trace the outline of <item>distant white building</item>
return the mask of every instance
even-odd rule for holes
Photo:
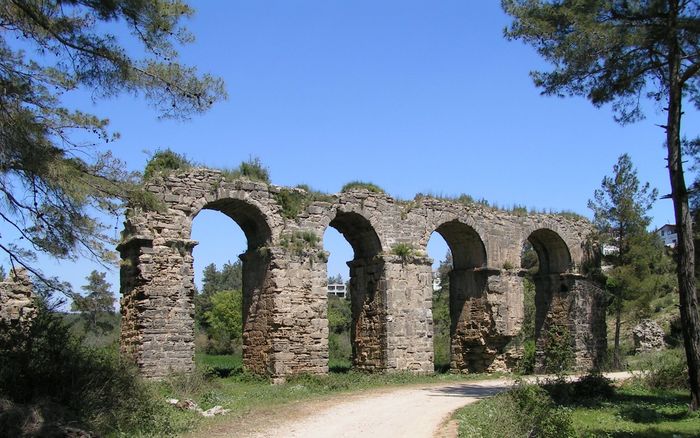
[[[619,253],[619,249],[616,245],[608,244],[603,244],[602,249],[602,250],[603,255],[610,255]]]
[[[676,246],[678,238],[677,237],[676,226],[671,224],[666,224],[655,231],[661,238],[665,246],[674,248]]]
[[[345,298],[347,294],[347,289],[345,284],[341,283],[332,283],[327,285],[327,292],[329,296],[334,296],[338,297]]]
[[[437,291],[441,289],[442,286],[441,283],[440,275],[438,271],[433,271],[433,280],[432,285],[433,291]]]

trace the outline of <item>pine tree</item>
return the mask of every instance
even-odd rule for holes
[[[665,124],[659,125],[665,130],[665,142],[678,239],[677,251],[678,257],[677,275],[679,284],[680,314],[691,388],[691,410],[700,408],[700,319],[694,272],[694,246],[692,224],[688,203],[689,194],[685,182],[681,149],[681,125],[684,100],[700,105],[700,2],[693,0],[650,0],[628,1],[602,0],[502,0],[503,9],[515,19],[506,30],[506,38],[521,39],[534,46],[542,57],[553,64],[550,72],[536,71],[531,73],[535,83],[547,95],[576,95],[585,97],[598,107],[612,102],[616,120],[624,124],[643,119],[642,105],[644,96],[656,102],[662,102],[667,115]]]
[[[100,320],[100,317],[114,312],[114,308],[115,298],[111,291],[111,285],[105,279],[106,273],[93,270],[86,278],[88,283],[80,288],[84,291],[84,295],[73,293],[71,310],[80,312],[82,317],[86,322],[86,329],[93,331],[102,331],[103,333],[113,328],[109,323]]]
[[[140,189],[138,175],[125,171],[126,166],[111,155],[105,146],[118,139],[118,133],[110,132],[107,120],[83,111],[66,98],[83,91],[97,99],[108,98],[124,93],[144,96],[161,117],[183,119],[207,110],[215,101],[225,97],[222,81],[178,63],[178,46],[190,43],[194,38],[180,22],[194,13],[182,0],[124,0],[98,1],[9,0],[0,2],[0,91],[0,226],[3,230],[0,247],[14,266],[19,264],[46,281],[33,262],[36,251],[71,260],[84,255],[99,260],[111,258],[113,243],[95,212],[116,216],[124,201],[148,205],[148,200]]]
[[[594,212],[594,222],[601,234],[608,237],[607,243],[615,247],[616,251],[613,257],[613,264],[619,271],[631,263],[630,257],[632,242],[644,235],[651,219],[646,215],[657,195],[656,189],[651,189],[648,182],[641,186],[629,155],[622,154],[613,168],[614,175],[604,177],[600,189],[595,190],[593,200],[589,200],[588,207]],[[612,304],[615,317],[615,328],[613,358],[613,367],[621,370],[620,331],[622,310],[629,291],[623,284],[616,280],[619,275],[614,275],[608,281],[607,288],[613,297]]]

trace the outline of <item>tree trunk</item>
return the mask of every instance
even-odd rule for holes
[[[690,410],[697,410],[700,405],[700,319],[695,285],[694,266],[694,246],[692,228],[692,221],[688,205],[688,193],[685,184],[681,156],[681,143],[680,138],[682,89],[683,85],[680,78],[680,50],[675,32],[678,9],[678,1],[671,1],[669,28],[672,32],[669,36],[669,95],[668,118],[666,129],[667,135],[668,163],[678,240],[677,247],[678,262],[677,271],[679,290],[681,323],[688,367],[691,398]]]
[[[622,368],[620,349],[620,338],[621,316],[622,305],[621,304],[621,298],[618,290],[618,297],[616,297],[615,308],[616,319],[615,324],[614,351],[613,349],[613,361],[612,366],[614,370],[621,370]]]

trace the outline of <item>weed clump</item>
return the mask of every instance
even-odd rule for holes
[[[375,184],[369,182],[359,181],[353,181],[346,184],[342,187],[341,192],[347,192],[353,190],[367,190],[374,193],[386,193],[383,189]]]
[[[164,150],[158,150],[148,161],[144,170],[143,176],[144,180],[150,180],[156,176],[173,172],[179,170],[186,170],[192,168],[192,163],[183,155],[177,153],[168,148]]]
[[[248,160],[241,163],[237,169],[224,169],[222,171],[226,180],[234,180],[244,178],[254,181],[262,182],[270,185],[270,178],[269,169],[262,164],[261,160],[257,157],[253,157]]]
[[[405,262],[415,254],[415,250],[411,244],[405,243],[398,243],[391,247],[391,253],[401,258],[402,262]]]
[[[295,219],[304,211],[308,208],[311,203],[315,201],[320,201],[329,202],[333,200],[331,196],[316,190],[311,189],[308,185],[303,184],[296,187],[297,190],[284,188],[274,195],[276,200],[281,208],[282,215],[288,219]]]
[[[519,436],[526,437],[530,436],[559,438],[575,436],[572,422],[570,409],[556,406],[553,400],[544,389],[536,385],[521,384],[506,392],[461,409],[456,416],[460,424],[459,437],[514,437]]]
[[[321,246],[319,237],[314,233],[310,231],[295,231],[291,233],[281,236],[280,245],[294,255],[302,257],[307,256],[311,256],[313,261],[317,259],[324,262],[327,262],[327,254]]]

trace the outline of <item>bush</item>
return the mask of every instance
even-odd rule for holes
[[[683,349],[673,349],[660,352],[641,363],[641,368],[643,372],[642,383],[650,389],[689,389],[688,374],[687,364],[685,354]]]
[[[253,181],[259,181],[270,185],[270,179],[269,170],[264,166],[259,158],[255,157],[241,163],[238,168],[233,170],[229,169],[225,169],[222,171],[226,180],[233,180],[241,178],[246,178]]]
[[[341,192],[347,192],[353,190],[367,190],[374,193],[385,193],[384,190],[375,184],[369,182],[357,181],[353,181],[346,184],[342,187]]]
[[[392,254],[400,257],[403,262],[405,262],[411,257],[415,255],[415,251],[412,245],[407,243],[399,243],[392,246],[391,251]]]
[[[611,380],[599,373],[592,373],[581,377],[577,381],[569,382],[562,376],[550,381],[545,382],[541,385],[556,403],[562,405],[576,404],[581,405],[592,405],[604,400],[610,399],[616,392]]]
[[[114,434],[151,434],[174,435],[178,430],[178,425],[173,424],[168,407],[158,399],[151,387],[139,378],[133,366],[122,360],[116,350],[93,349],[82,346],[79,340],[72,336],[69,328],[57,314],[41,309],[28,330],[0,330],[0,364],[0,395],[12,409],[4,409],[0,419],[0,430],[15,431],[17,436],[27,433],[27,428],[39,430],[38,435],[50,434],[60,424],[70,424],[101,435]]]
[[[571,336],[567,327],[558,325],[551,325],[546,332],[544,351],[544,371],[548,373],[554,373],[559,374],[569,369],[573,363],[575,358],[573,349]]]
[[[533,374],[535,366],[536,360],[536,349],[535,342],[533,339],[529,339],[523,342],[523,355],[518,365],[518,371],[520,374],[527,375]]]
[[[181,155],[169,149],[159,150],[148,161],[144,170],[144,179],[147,180],[152,178],[160,174],[167,173],[177,170],[183,170],[191,168],[192,166],[191,162],[183,155]]]
[[[520,384],[514,388],[506,392],[462,409],[458,412],[456,417],[460,423],[459,437],[558,437],[567,437],[574,436],[570,410],[556,406],[545,390],[536,385]]]
[[[580,378],[572,384],[573,388],[573,393],[576,400],[598,400],[609,399],[615,395],[615,388],[611,380],[598,372],[593,372]]]

